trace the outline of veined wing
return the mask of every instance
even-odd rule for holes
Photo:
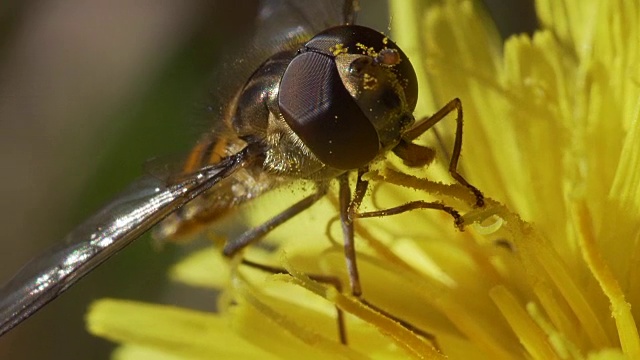
[[[103,262],[130,243],[165,217],[234,172],[252,159],[246,149],[212,166],[204,169],[175,184],[167,185],[157,178],[147,177],[140,179],[68,235],[63,242],[26,264],[15,277],[0,290],[0,335],[10,330],[55,298]]]

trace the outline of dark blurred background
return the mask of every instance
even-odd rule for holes
[[[46,1],[3,1],[0,7],[0,281],[4,282],[27,260],[63,237],[70,229],[142,173],[142,165],[147,159],[186,153],[200,131],[206,130],[201,118],[209,73],[215,69],[219,50],[248,30],[256,9],[252,1],[152,0],[50,0]],[[164,294],[166,269],[177,257],[177,251],[170,247],[158,252],[146,236],[101,267],[43,310],[0,339],[0,359],[100,359],[108,357],[112,344],[85,333],[83,316],[92,299],[110,297],[157,301]],[[486,0],[503,33],[530,31],[535,27],[531,1]],[[378,24],[383,31],[388,24],[385,1],[361,0],[367,24]]]

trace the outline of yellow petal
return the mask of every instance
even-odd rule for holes
[[[226,329],[229,321],[220,315],[207,313],[175,307],[120,300],[104,299],[93,303],[86,318],[88,330],[93,334],[119,343],[148,348],[178,357],[190,359],[210,359],[212,354],[217,354],[222,357],[247,358],[276,358]]]

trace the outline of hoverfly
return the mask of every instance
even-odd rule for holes
[[[462,218],[456,210],[440,203],[414,201],[394,208],[360,213],[359,208],[369,185],[363,177],[369,163],[390,151],[412,166],[422,166],[432,160],[432,150],[412,142],[451,112],[458,111],[456,134],[449,170],[452,176],[475,195],[477,206],[483,206],[483,195],[456,171],[462,144],[462,110],[460,101],[456,98],[431,117],[415,121],[413,114],[418,98],[416,74],[408,58],[396,44],[378,31],[354,24],[358,1],[327,1],[322,14],[307,9],[308,2],[300,0],[266,0],[261,3],[257,21],[255,39],[247,48],[252,52],[240,66],[251,70],[246,73],[241,88],[236,91],[224,88],[214,90],[223,106],[214,109],[214,129],[203,136],[180,173],[168,180],[150,176],[141,179],[69,234],[61,244],[29,262],[0,292],[0,335],[9,331],[66,290],[93,269],[155,225],[161,223],[156,232],[162,237],[175,237],[214,220],[226,211],[271,189],[298,179],[312,180],[316,185],[316,191],[265,222],[227,243],[223,250],[225,255],[234,256],[243,248],[265,236],[269,231],[308,208],[325,195],[329,181],[337,181],[339,185],[339,213],[343,231],[345,254],[352,295],[361,296],[361,291],[354,245],[354,219],[395,214],[419,208],[437,209],[449,213],[457,225],[462,228]],[[354,192],[350,187],[349,173],[358,174]],[[230,61],[228,67],[235,70],[240,62]],[[280,37],[273,39],[274,30]]]

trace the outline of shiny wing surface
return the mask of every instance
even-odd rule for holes
[[[164,181],[151,177],[141,179],[68,235],[63,243],[27,263],[15,277],[0,290],[0,335],[4,334],[62,293],[85,275],[167,216],[232,173],[250,159],[247,151],[243,151],[195,174],[173,185],[167,186]],[[297,0],[259,0],[255,24],[246,24],[254,29],[249,43],[239,44],[230,43],[223,55],[221,64],[212,76],[211,109],[215,124],[222,118],[235,94],[262,62],[278,51],[294,49],[316,33],[332,26],[343,24],[351,14],[345,13],[351,0],[325,0],[319,1]]]
[[[247,152],[243,151],[233,156],[225,159],[217,165],[207,168],[173,185],[167,186],[163,181],[150,177],[140,179],[67,236],[62,243],[26,264],[15,277],[0,290],[0,336],[8,331],[65,291],[77,281],[172,212],[176,210],[232,173],[247,161]]]

